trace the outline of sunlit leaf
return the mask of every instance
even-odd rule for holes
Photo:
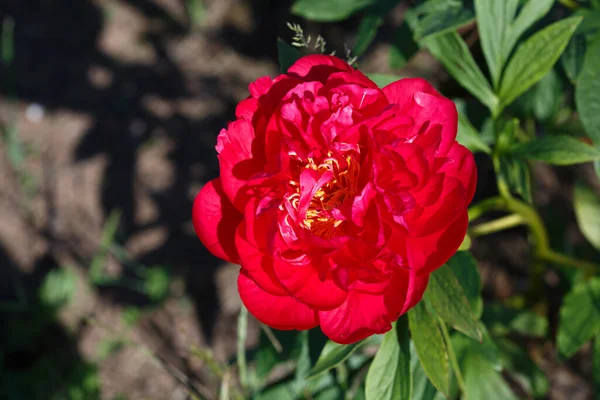
[[[543,162],[554,165],[569,165],[593,161],[600,159],[600,149],[590,146],[575,138],[564,135],[545,135],[534,139],[528,142],[517,145],[513,148],[512,153],[517,156]]]
[[[600,146],[600,67],[600,40],[596,40],[587,50],[584,63],[576,84],[575,97],[578,112],[587,133],[596,146]]]
[[[554,23],[538,32],[519,45],[514,55],[510,60],[503,75],[499,92],[499,96],[503,106],[507,106],[541,79],[550,71],[564,50],[575,30],[581,21],[581,17],[571,17]]]
[[[508,30],[511,24],[517,9],[519,2],[518,0],[506,0],[502,1],[492,0],[475,0],[475,9],[477,18],[479,34],[481,39],[482,49],[491,74],[494,87],[498,86],[502,70],[508,54],[504,53],[504,41],[507,40]]]
[[[498,105],[498,100],[494,94],[486,78],[473,58],[469,49],[464,41],[457,32],[451,32],[442,35],[426,38],[423,42],[429,50],[437,59],[441,61],[451,75],[466,89],[476,97],[494,113],[497,109]]]
[[[431,382],[441,393],[449,394],[450,370],[447,349],[445,344],[437,322],[429,313],[425,307],[424,303],[420,302],[412,309],[408,312],[409,324],[413,342],[423,369]]]
[[[310,371],[307,378],[312,378],[332,369],[345,361],[361,346],[371,338],[348,345],[339,344],[332,341],[328,341],[322,351],[316,363]]]
[[[468,302],[464,291],[453,271],[450,267],[444,265],[431,274],[429,284],[423,297],[431,304],[438,315],[456,329],[477,340],[481,340],[481,335],[476,316],[473,312]]]
[[[574,192],[574,205],[575,213],[578,225],[581,231],[586,238],[596,249],[600,250],[600,198],[588,187],[578,182],[575,187]]]
[[[481,317],[483,309],[483,300],[481,296],[482,286],[481,279],[475,258],[471,254],[469,251],[459,251],[446,263],[454,273],[463,289],[469,303],[474,314],[477,318]]]
[[[383,341],[369,369],[366,379],[366,400],[411,400],[412,380],[410,364],[410,343],[408,327],[408,317],[405,315],[400,317],[391,330],[385,334]]]

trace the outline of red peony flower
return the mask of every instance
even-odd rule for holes
[[[381,89],[364,75],[333,56],[312,55],[301,58],[284,74],[275,78],[263,77],[249,85],[251,96],[237,105],[236,120],[219,134],[216,147],[220,164],[220,176],[204,186],[196,198],[193,210],[193,222],[199,238],[215,256],[241,265],[238,284],[240,296],[247,309],[260,321],[276,329],[310,329],[318,325],[332,341],[350,344],[371,335],[387,332],[395,320],[421,300],[430,275],[456,252],[467,232],[467,207],[473,196],[476,183],[476,168],[472,153],[455,141],[457,130],[457,113],[455,105],[422,79],[402,79]]]

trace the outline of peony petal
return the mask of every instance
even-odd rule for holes
[[[429,274],[442,265],[458,250],[467,232],[468,220],[468,215],[465,209],[454,222],[445,229],[425,237],[406,237],[406,249],[409,267],[414,270],[418,275]]]
[[[414,118],[416,127],[420,129],[423,124],[429,122],[430,125],[440,124],[442,130],[441,135],[441,142],[438,150],[437,155],[445,155],[449,150],[455,141],[458,124],[458,116],[455,104],[450,100],[439,94],[428,82],[423,79],[417,78],[411,78],[407,79],[402,79],[386,86],[382,89],[390,103],[400,106],[403,115],[407,115]]]
[[[408,231],[412,237],[427,236],[433,234],[438,231],[446,229],[468,205],[466,191],[459,180],[453,177],[445,176],[441,182],[444,182],[440,192],[440,186],[435,184],[440,182],[439,176],[435,175],[430,180],[431,182],[421,192],[413,193],[415,200],[415,204],[419,206],[425,206],[422,208],[416,208],[414,212],[408,212],[405,216],[404,220]],[[432,203],[431,196],[437,196],[437,201]],[[436,186],[433,191],[427,190]]]
[[[274,258],[274,270],[275,274],[281,283],[292,296],[314,308],[321,310],[331,310],[341,305],[345,300],[347,293],[335,284],[331,277],[327,277],[323,280],[320,279],[317,269],[310,264],[300,265],[295,265],[279,259]]]
[[[239,259],[234,240],[236,228],[242,220],[242,214],[231,203],[223,191],[221,179],[217,178],[207,183],[200,191],[196,197],[193,205],[192,218],[195,230],[199,238],[212,254],[220,258],[233,263],[239,263]]]
[[[457,179],[461,182],[466,191],[467,205],[469,204],[473,197],[475,192],[477,181],[477,169],[473,154],[463,146],[457,143],[454,143],[447,155],[449,162],[446,162],[439,171]]]
[[[251,314],[260,321],[276,329],[285,330],[304,330],[316,327],[318,323],[316,312],[304,304],[288,296],[277,296],[269,293],[260,288],[252,279],[251,280],[242,269],[238,278],[238,288],[240,295],[242,301]]]
[[[236,106],[235,114],[238,119],[243,119],[251,123],[258,108],[258,100],[253,98],[248,98],[242,101]]]
[[[264,290],[274,295],[283,296],[288,294],[278,281],[273,271],[273,261],[272,257],[268,256],[244,239],[246,229],[244,221],[239,226],[235,238],[235,242],[239,255],[241,266],[251,278],[254,281]]]
[[[409,311],[413,307],[421,300],[426,289],[429,281],[430,274],[419,274],[416,269],[408,270],[408,279],[405,281],[408,282],[408,286],[405,292],[405,296],[404,303],[399,315],[401,315]]]
[[[301,58],[294,63],[288,70],[288,74],[293,74],[302,78],[306,81],[319,81],[324,83],[331,74],[340,71],[353,71],[353,68],[344,61],[334,56],[313,54]]]
[[[259,78],[253,82],[249,84],[249,91],[253,99],[254,98],[258,98],[263,95],[267,93],[274,83],[274,80],[268,76],[264,76]]]
[[[388,316],[388,309],[382,295],[374,295],[351,291],[342,305],[334,310],[318,312],[321,328],[324,334],[336,343],[345,344],[353,343],[363,339],[373,334],[379,334],[387,332],[391,329],[391,321]]]
[[[253,176],[263,171],[264,162],[261,154],[253,154],[253,150],[254,130],[250,122],[243,120],[237,120],[229,124],[228,130],[222,130],[218,138],[217,150],[219,153],[219,159],[222,182],[223,189],[233,204],[242,212],[245,202],[239,194],[240,191]]]

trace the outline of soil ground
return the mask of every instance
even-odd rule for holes
[[[4,356],[5,367],[16,363],[25,367],[45,354],[57,352],[98,364],[103,399],[113,399],[122,394],[129,399],[187,399],[190,384],[212,399],[218,384],[200,359],[191,355],[190,348],[209,349],[219,362],[227,362],[235,352],[235,328],[240,303],[236,288],[237,266],[224,264],[210,255],[195,237],[190,219],[192,200],[202,184],[219,174],[214,145],[219,131],[233,117],[236,103],[247,96],[247,85],[260,76],[277,74],[276,36],[291,37],[284,22],[298,20],[288,14],[291,1],[205,0],[198,21],[194,21],[185,0],[10,0],[0,3],[0,21],[14,20],[14,60],[0,68],[0,126],[15,127],[24,158],[16,163],[6,139],[0,146],[0,300],[11,299],[21,290],[31,302],[45,275],[56,268],[69,268],[78,277],[74,301],[59,312],[59,321],[29,349]],[[107,273],[116,276],[131,276],[133,266],[164,266],[171,272],[170,296],[157,306],[133,287],[93,287],[89,285],[90,264],[98,249],[107,218],[115,209],[122,211],[118,242],[128,251],[128,263],[108,256]],[[522,289],[527,247],[524,232],[518,231],[475,242],[474,251],[481,262],[487,297],[504,298]],[[590,365],[563,365],[554,360],[552,348],[532,342],[532,352],[536,352],[552,379],[552,399],[588,399],[592,392],[585,378]],[[400,74],[424,76],[454,92],[458,90],[427,54],[421,54]],[[369,72],[389,73],[385,27],[378,42],[361,62],[361,68]],[[333,48],[342,49],[357,24],[352,20],[343,25],[321,26],[306,23],[306,30],[323,33]],[[561,197],[560,179],[553,170],[538,168],[541,202],[570,203]],[[133,340],[138,346],[129,345],[100,357],[99,350],[115,337]],[[481,159],[479,197],[491,189],[489,166]],[[139,321],[129,328],[122,316],[134,307],[146,310]],[[251,319],[249,344],[256,343],[259,326]],[[581,236],[571,223],[568,227],[577,241]],[[569,171],[568,180],[586,170]],[[15,318],[14,312],[1,317]]]

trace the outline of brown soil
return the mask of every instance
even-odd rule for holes
[[[217,133],[233,117],[236,104],[247,95],[247,84],[258,77],[277,74],[275,38],[291,36],[284,22],[297,20],[288,14],[291,1],[204,0],[204,14],[198,27],[192,25],[183,0],[79,0],[75,1],[11,0],[0,3],[0,21],[9,16],[15,20],[15,58],[12,68],[0,67],[0,125],[15,126],[27,155],[20,166],[11,165],[5,140],[0,148],[0,300],[13,296],[15,286],[22,286],[31,297],[45,274],[54,268],[71,268],[78,278],[76,297],[60,314],[62,334],[76,338],[69,351],[81,359],[98,361],[98,349],[107,339],[128,338],[139,345],[128,345],[99,362],[103,398],[112,399],[120,393],[131,399],[186,399],[190,386],[212,399],[219,383],[190,348],[210,349],[219,362],[227,363],[235,352],[235,327],[240,303],[235,285],[237,266],[224,264],[210,255],[195,237],[190,219],[192,201],[201,185],[219,174],[214,148]],[[106,218],[116,208],[123,212],[118,238],[136,264],[168,266],[174,275],[169,299],[148,311],[131,329],[123,321],[123,311],[132,306],[147,307],[150,300],[130,288],[92,288],[88,283],[88,267],[97,250]],[[524,234],[501,237],[500,247],[485,241],[476,242],[489,295],[504,298],[518,289],[527,247]],[[589,398],[591,388],[571,369],[547,357],[555,389],[569,398]],[[333,48],[342,49],[357,21],[325,28],[306,23],[307,30],[324,34]],[[382,29],[382,40],[361,63],[368,72],[387,72],[387,29]],[[427,54],[422,54],[401,74],[424,76],[441,82],[447,78]],[[115,276],[131,274],[130,266],[110,257],[106,269]],[[479,195],[488,192],[489,167],[484,162]],[[35,182],[33,194],[27,194],[18,177],[28,175]],[[257,343],[258,325],[251,319],[249,343]],[[544,171],[552,183],[554,171]]]

